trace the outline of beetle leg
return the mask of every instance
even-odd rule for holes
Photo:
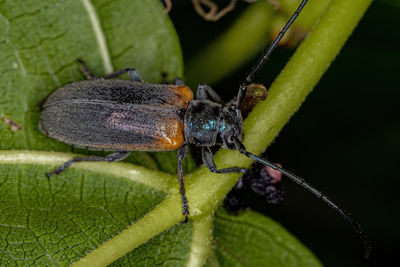
[[[76,61],[80,64],[80,68],[82,72],[87,78],[87,79],[92,80],[90,79],[95,79],[95,76],[94,75],[89,69],[86,65],[84,61],[80,59],[79,59]]]
[[[204,164],[211,172],[218,173],[244,173],[248,170],[243,168],[238,167],[234,167],[221,169],[218,169],[215,164],[213,157],[213,155],[209,147],[202,147],[201,154],[202,152],[202,159]]]
[[[128,73],[129,76],[131,81],[142,82],[143,82],[142,78],[141,77],[137,71],[133,68],[126,68],[119,70],[109,74],[103,77],[106,79],[116,78],[117,77],[126,73]]]
[[[184,145],[180,147],[177,154],[178,162],[178,174],[180,185],[180,192],[182,200],[183,206],[182,214],[185,215],[185,224],[188,220],[189,209],[188,207],[187,200],[185,192],[184,177],[182,165],[182,161],[186,156],[188,152],[188,148],[186,144],[184,144]]]
[[[202,99],[208,99],[208,95],[210,99],[221,104],[223,104],[223,101],[221,97],[209,86],[205,84],[200,84],[198,87],[196,95],[196,98],[197,100]]]
[[[117,161],[125,159],[130,153],[132,151],[117,151],[104,157],[90,156],[84,157],[78,156],[67,162],[63,165],[54,170],[54,171],[46,173],[47,177],[49,177],[53,175],[54,174],[58,174],[60,173],[70,166],[75,162],[86,162],[84,161],[91,162],[103,161],[110,162]]]
[[[181,80],[183,79],[178,77],[174,79],[173,82],[174,85],[184,86],[185,85],[183,80]]]
[[[143,82],[142,78],[141,77],[137,71],[133,68],[125,68],[120,70],[118,70],[103,77],[106,79],[115,78],[126,73],[128,73],[129,76],[131,81],[142,82]],[[76,61],[81,64],[80,65],[81,70],[88,80],[93,79],[97,78],[95,76],[89,69],[86,65],[84,61],[80,59]]]

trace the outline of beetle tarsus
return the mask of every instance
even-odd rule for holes
[[[188,221],[189,210],[186,197],[185,195],[182,195],[182,200],[183,206],[182,213],[185,217],[184,223],[187,223]]]
[[[99,162],[103,161],[110,162],[122,160],[126,158],[130,153],[130,151],[118,151],[105,156],[107,157],[102,157],[92,156],[82,157],[78,156],[67,162],[63,165],[51,172],[46,172],[46,175],[48,178],[54,174],[58,175],[59,174],[74,163],[75,162]]]
[[[59,174],[67,168],[72,165],[72,164],[75,160],[75,158],[73,158],[73,159],[67,162],[63,165],[55,169],[54,171],[50,172],[46,172],[46,176],[49,178],[54,174],[58,175]]]

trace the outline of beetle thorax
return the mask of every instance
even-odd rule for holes
[[[185,131],[185,138],[187,142],[199,146],[213,146],[217,143],[221,143],[223,148],[234,148],[232,138],[232,136],[237,136],[241,141],[242,137],[242,121],[241,116],[237,116],[235,109],[224,107],[221,104],[205,99],[203,100],[192,100],[189,105],[188,109],[186,111],[184,119]]]

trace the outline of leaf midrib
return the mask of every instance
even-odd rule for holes
[[[101,23],[98,16],[96,11],[95,8],[90,0],[80,0],[84,7],[89,17],[91,25],[95,35],[99,50],[103,65],[105,74],[106,73],[110,73],[113,71],[113,67],[111,61],[111,59],[108,46],[106,40],[104,32],[101,26]]]

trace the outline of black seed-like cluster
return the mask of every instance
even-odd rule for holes
[[[249,204],[244,197],[250,192],[262,197],[269,204],[277,204],[284,200],[284,196],[283,187],[281,182],[276,182],[269,174],[266,166],[256,163],[251,166],[251,167],[239,180],[233,189],[229,193],[226,197],[224,201],[224,206],[229,212],[234,213],[240,210],[251,208]]]

